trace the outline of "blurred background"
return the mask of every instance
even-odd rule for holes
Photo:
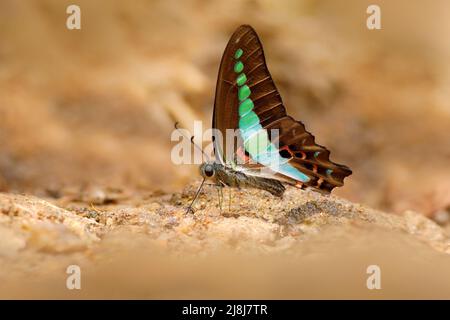
[[[196,166],[175,166],[170,162],[171,137],[174,121],[180,121],[183,127],[191,128],[195,119],[211,123],[215,85],[221,55],[232,32],[241,24],[250,24],[257,30],[263,43],[269,68],[290,114],[303,122],[319,144],[329,147],[333,161],[352,167],[353,174],[336,194],[356,202],[394,212],[412,209],[431,216],[450,212],[450,41],[450,2],[443,0],[427,1],[368,1],[362,0],[328,1],[299,0],[273,1],[265,0],[191,1],[73,1],[51,0],[29,1],[0,0],[0,192],[27,192],[38,195],[57,195],[68,188],[98,185],[133,190],[179,191],[187,184],[199,178]],[[367,7],[375,3],[381,7],[382,31],[366,29]],[[66,9],[72,3],[81,7],[81,30],[68,30]]]

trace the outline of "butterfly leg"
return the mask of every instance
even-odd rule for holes
[[[223,208],[223,187],[226,186],[223,182],[219,180],[217,184],[218,189],[219,203],[220,211],[222,214]]]
[[[220,183],[218,186],[218,193],[219,203],[220,213],[222,213],[222,209],[223,195],[223,187]]]

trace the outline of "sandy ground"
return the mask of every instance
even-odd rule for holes
[[[365,26],[367,0],[331,1],[290,0],[218,1],[156,1],[134,0],[132,5],[122,1],[77,1],[82,11],[82,30],[72,31],[65,29],[66,8],[72,1],[44,0],[33,3],[6,0],[0,1],[0,242],[0,297],[107,298],[350,298],[449,298],[450,148],[449,130],[450,124],[450,47],[443,36],[450,33],[449,4],[445,1],[381,1],[383,30],[369,32]],[[262,192],[233,190],[230,208],[226,191],[223,211],[218,210],[217,193],[212,187],[205,188],[193,217],[183,211],[194,193],[199,178],[196,166],[173,164],[170,157],[173,123],[192,130],[194,119],[210,125],[218,65],[227,40],[235,28],[244,22],[256,28],[264,45],[268,65],[290,115],[304,122],[319,143],[330,148],[332,160],[348,165],[354,173],[330,198],[309,191],[289,190],[282,201]],[[78,264],[82,271],[82,290],[66,290],[67,265]],[[378,264],[382,271],[382,290],[367,290],[367,265]]]
[[[94,188],[78,193],[69,193],[57,199],[41,199],[27,196],[4,194],[0,195],[0,234],[2,238],[0,249],[1,268],[0,277],[2,283],[1,298],[264,298],[450,298],[450,283],[448,275],[450,264],[450,239],[447,231],[419,213],[408,211],[400,215],[389,214],[367,208],[333,196],[324,196],[315,192],[289,189],[281,201],[262,191],[247,190],[243,191],[231,190],[231,203],[226,202],[221,213],[215,188],[209,186],[200,197],[195,214],[186,214],[185,207],[195,193],[195,185],[178,194],[124,194],[116,190]],[[67,269],[71,264],[81,267],[81,290],[66,289]],[[371,264],[381,267],[381,290],[367,290],[367,269]]]

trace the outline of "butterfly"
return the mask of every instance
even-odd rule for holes
[[[303,123],[294,119],[287,114],[281,98],[267,67],[262,45],[255,30],[250,25],[242,25],[232,35],[226,47],[220,65],[217,81],[212,126],[215,161],[208,161],[199,166],[203,180],[188,210],[191,210],[205,180],[211,180],[220,187],[226,186],[241,188],[251,187],[268,191],[275,196],[282,197],[285,190],[284,184],[291,185],[301,188],[309,187],[329,194],[335,187],[343,186],[343,179],[353,173],[347,166],[335,163],[329,159],[330,151],[323,146],[316,144],[314,136],[306,130]],[[235,146],[235,141],[226,140],[240,138],[236,152],[226,149]],[[225,134],[230,129],[239,131],[231,139]]]

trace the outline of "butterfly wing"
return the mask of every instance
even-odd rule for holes
[[[222,57],[220,65],[216,87],[216,91],[214,107],[212,128],[216,130],[213,133],[213,139],[215,155],[217,160],[222,163],[234,163],[233,147],[227,152],[227,145],[230,146],[230,142],[226,142],[226,130],[230,129],[234,130],[238,128],[238,122],[239,118],[238,111],[239,100],[237,95],[238,89],[236,78],[236,74],[234,70],[236,65],[235,56],[239,48],[241,38],[252,31],[243,25],[235,31],[230,39]],[[231,143],[233,146],[237,139],[235,139]]]
[[[326,148],[315,143],[314,136],[306,130],[304,125],[287,114],[280,95],[273,81],[266,64],[262,45],[254,29],[246,24],[237,29],[231,38],[225,50],[221,63],[218,77],[213,118],[213,126],[219,133],[213,135],[216,158],[223,163],[232,163],[236,161],[236,155],[232,151],[237,142],[237,138],[233,137],[234,141],[227,141],[226,129],[239,129],[239,135],[243,142],[243,149],[240,156],[247,156],[258,163],[256,167],[263,167],[269,170],[275,179],[301,186],[309,186],[329,192],[336,186],[342,186],[344,178],[352,173],[348,167],[330,161],[329,156],[330,152]]]

